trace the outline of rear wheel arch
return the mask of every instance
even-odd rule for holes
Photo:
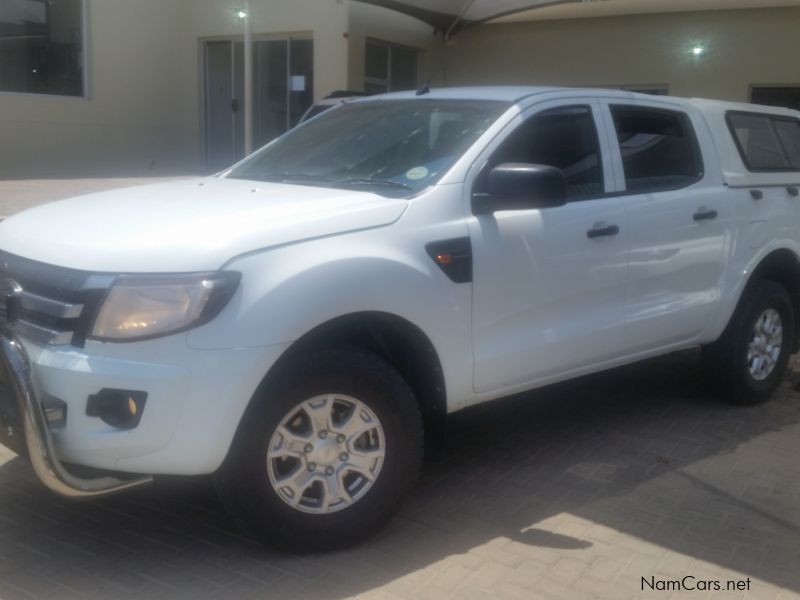
[[[795,316],[795,342],[793,351],[797,351],[800,344],[800,257],[792,250],[788,248],[781,248],[772,251],[764,257],[752,271],[743,290],[739,300],[745,295],[745,291],[760,281],[772,281],[784,287],[789,294]]]

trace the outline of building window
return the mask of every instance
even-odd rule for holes
[[[373,94],[414,89],[418,86],[418,65],[420,52],[416,49],[375,40],[367,40],[365,51],[365,78],[364,91]]]
[[[0,92],[11,92],[77,96],[84,96],[84,55],[83,0],[0,0]]]
[[[669,88],[668,84],[613,84],[615,85],[587,86],[588,87],[598,87],[606,89],[622,90],[631,92],[648,94],[653,95],[669,95]]]
[[[796,110],[800,110],[800,85],[796,86],[787,85],[785,86],[751,86],[751,102],[757,104],[782,107],[787,107]]]
[[[626,91],[655,95],[669,95],[668,84],[631,84],[629,85],[622,85],[619,89]]]

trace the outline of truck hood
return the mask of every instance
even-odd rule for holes
[[[389,225],[399,219],[408,204],[405,200],[387,198],[368,192],[215,178],[204,178],[121,189],[81,196],[40,206],[11,217],[0,224],[0,249],[16,255],[50,264],[97,272],[182,272],[215,270],[235,256],[252,251],[313,238]]]

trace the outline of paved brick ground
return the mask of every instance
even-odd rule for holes
[[[527,599],[544,598],[796,598],[800,588],[800,394],[795,391],[800,372],[797,364],[773,402],[750,408],[729,407],[706,396],[700,386],[695,352],[678,354],[461,413],[455,419],[448,452],[440,462],[426,464],[421,483],[400,516],[370,542],[346,552],[298,557],[280,554],[260,546],[230,524],[205,480],[172,481],[127,495],[83,503],[71,503],[52,496],[34,481],[26,464],[8,453],[0,455],[0,598],[213,598],[338,599],[354,596],[379,600],[471,598]],[[717,593],[642,591],[641,578],[672,579],[687,575],[721,580],[750,578],[750,591]]]
[[[800,363],[796,363],[782,390],[771,403],[751,408],[731,408],[708,397],[701,389],[695,353],[682,353],[460,413],[454,420],[448,451],[441,461],[427,464],[419,487],[400,516],[370,542],[347,552],[299,557],[278,554],[257,544],[229,523],[206,480],[172,480],[131,494],[85,503],[65,502],[42,489],[24,462],[0,448],[0,600],[39,598],[214,598],[337,599],[355,596],[374,599],[565,598],[800,598],[800,434]],[[156,181],[151,178],[127,179],[0,181],[0,218],[40,203],[90,191]],[[716,580],[751,579],[749,592],[696,592],[642,591],[642,577],[670,580],[687,575]]]

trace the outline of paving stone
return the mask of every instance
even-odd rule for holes
[[[657,597],[642,591],[642,576],[676,580],[688,574],[722,580],[751,577],[751,591],[725,594],[730,598],[800,599],[800,392],[788,387],[770,403],[746,408],[731,407],[705,396],[699,388],[697,354],[681,353],[455,414],[445,461],[425,464],[422,482],[399,517],[373,539],[353,549],[326,555],[294,556],[265,549],[238,532],[206,485],[190,480],[87,503],[74,503],[52,496],[35,481],[24,461],[0,448],[0,600],[72,599],[250,598],[292,600],[360,598],[374,600],[473,598],[573,600]],[[800,367],[796,359],[787,379],[798,381]],[[658,597],[688,598],[687,593],[659,592]],[[692,592],[692,598],[715,597]]]

